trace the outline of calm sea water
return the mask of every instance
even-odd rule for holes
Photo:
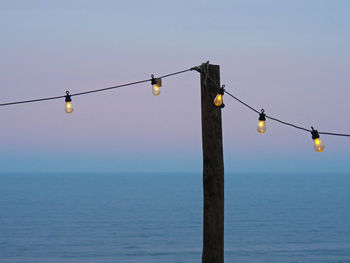
[[[60,262],[86,263],[133,262],[154,263],[201,262],[202,234],[202,179],[200,174],[27,174],[20,175],[4,174],[0,176],[0,263],[21,262],[25,263]],[[226,174],[225,262],[268,262],[272,263],[291,262],[325,262],[329,263],[341,261],[345,263],[350,262],[350,174],[341,174],[305,175],[279,174],[272,175],[266,174],[244,175]]]

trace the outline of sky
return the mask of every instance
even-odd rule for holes
[[[66,89],[73,93],[112,86],[181,70],[209,61],[220,66],[221,80],[227,90],[257,109],[265,109],[267,114],[307,128],[312,126],[321,131],[350,133],[349,115],[350,81],[350,1],[299,0],[185,1],[12,1],[0,0],[0,103],[44,97],[65,95]],[[0,107],[1,132],[0,141],[0,173],[19,172],[202,172],[200,93],[199,73],[189,72],[184,74],[164,79],[160,96],[156,97],[151,94],[151,85],[147,83],[116,90],[81,96],[73,98],[74,113],[69,115],[64,113],[64,100]],[[310,173],[350,173],[349,153],[350,139],[345,137],[320,136],[325,145],[324,153],[317,153],[313,150],[311,134],[267,120],[267,134],[258,134],[256,128],[259,116],[225,95],[223,113],[223,132],[225,173]]]

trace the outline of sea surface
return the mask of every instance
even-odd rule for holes
[[[202,174],[167,174],[0,174],[0,263],[49,263],[68,262],[77,263],[113,263],[117,262],[164,263],[201,262],[202,236]],[[350,262],[350,174],[226,174],[225,229],[225,262],[274,263],[313,263]]]

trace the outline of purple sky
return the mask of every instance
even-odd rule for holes
[[[17,100],[63,95],[67,89],[72,93],[149,78],[151,74],[159,75],[188,68],[209,60],[220,65],[222,82],[228,90],[257,109],[264,108],[268,114],[305,127],[313,126],[319,130],[350,133],[349,115],[350,81],[350,1],[295,1],[175,1],[21,1],[0,1],[0,11],[0,103]],[[111,172],[156,171],[202,171],[199,74],[194,71],[164,80],[160,96],[153,97],[149,83],[122,89],[73,98],[74,114],[64,114],[64,100],[5,107],[1,107],[0,172],[33,171],[93,171]],[[320,154],[313,151],[311,134],[268,121],[266,134],[258,134],[256,130],[258,116],[226,96],[223,114],[225,164],[227,173],[244,172],[350,172],[349,154],[350,138],[321,136],[327,148]]]

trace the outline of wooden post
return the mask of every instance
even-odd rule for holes
[[[203,224],[203,244],[202,263],[224,263],[224,171],[223,156],[222,133],[221,108],[214,106],[214,99],[218,92],[220,87],[220,66],[207,63],[200,66],[201,78],[201,97],[202,119],[202,137],[203,159],[203,187],[204,201]]]

